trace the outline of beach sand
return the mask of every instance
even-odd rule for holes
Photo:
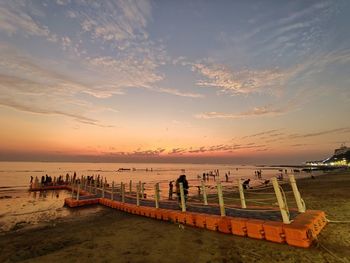
[[[20,229],[0,236],[0,262],[343,262],[350,261],[350,223],[329,223],[319,236],[318,243],[307,249],[298,248],[269,242],[234,236],[186,226],[179,225],[124,213],[107,208],[102,208],[98,212],[88,216],[57,220],[33,229]],[[304,179],[298,180],[299,189],[308,209],[319,209],[325,211],[329,220],[340,221],[350,221],[350,172],[343,172],[338,174],[327,174],[311,179]]]

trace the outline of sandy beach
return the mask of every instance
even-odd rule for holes
[[[340,262],[350,260],[350,238],[349,223],[337,222],[329,223],[322,232],[317,243],[309,249],[303,249],[267,242],[213,232],[132,215],[106,208],[102,208],[98,212],[85,216],[79,216],[79,212],[73,217],[53,220],[42,226],[31,229],[20,229],[12,231],[0,236],[0,262],[147,262]],[[298,185],[308,209],[319,209],[325,211],[329,220],[334,221],[347,221],[350,217],[350,172],[342,172],[335,174],[326,174],[315,179],[298,179]],[[80,208],[81,212],[86,208]]]

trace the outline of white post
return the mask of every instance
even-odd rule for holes
[[[77,191],[76,200],[80,200],[79,199],[80,192],[79,194],[80,190],[80,184],[81,183],[77,184]]]
[[[206,188],[204,181],[202,179],[201,183],[202,193],[203,195],[204,205],[208,205],[207,199]]]
[[[129,185],[129,192],[131,195],[132,191],[132,180],[130,180]]]
[[[138,184],[139,189],[138,194],[140,198],[141,193],[140,195],[142,184],[140,180]]]
[[[144,193],[145,187],[144,188],[145,184],[146,183],[142,183],[141,188],[141,196],[142,200],[144,197]]]
[[[290,221],[287,209],[282,196],[277,179],[278,178],[274,178],[276,177],[272,178],[272,182],[273,186],[276,196],[279,206],[283,221],[283,223],[288,224],[290,224]]]
[[[111,195],[111,200],[113,200],[114,190],[114,181],[112,181]]]
[[[298,210],[300,213],[304,213],[305,211],[305,204],[302,199],[300,193],[298,189],[294,175],[295,174],[290,174],[289,176],[290,182],[293,192],[298,209]]]
[[[154,187],[155,193],[155,207],[158,208],[159,208],[159,185],[157,182]]]
[[[222,186],[220,182],[218,180],[217,185],[217,187],[219,202],[221,216],[226,216],[224,204],[222,189]]]
[[[238,185],[240,197],[241,202],[241,206],[242,208],[246,208],[246,204],[245,199],[244,192],[241,180],[239,178],[238,180]]]
[[[136,187],[136,192],[137,190],[136,197],[136,202],[137,206],[140,206],[140,185],[139,183]]]
[[[184,192],[183,183],[179,183],[180,191],[181,204],[182,212],[186,212],[186,208],[185,197]]]
[[[122,201],[124,204],[125,200],[125,185],[122,181],[121,186],[121,195]]]

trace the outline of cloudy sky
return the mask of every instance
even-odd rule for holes
[[[350,143],[350,34],[350,1],[125,1],[53,0],[31,1],[1,0],[0,5],[0,160],[133,161],[254,163],[299,163],[306,160],[315,160],[327,157],[342,143]]]

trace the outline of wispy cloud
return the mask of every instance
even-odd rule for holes
[[[331,129],[320,131],[308,133],[295,133],[289,134],[287,133],[279,135],[274,138],[269,139],[265,140],[266,143],[279,142],[281,142],[295,140],[309,139],[315,137],[320,137],[320,138],[324,137],[328,135],[336,134],[338,135],[350,133],[350,127],[341,127],[339,128]]]
[[[7,97],[0,96],[0,106],[3,106],[18,110],[19,111],[36,114],[51,115],[55,115],[67,117],[71,118],[76,121],[83,124],[94,125],[94,126],[105,127],[110,128],[115,126],[112,125],[107,125],[101,124],[101,122],[95,119],[86,117],[82,115],[63,111],[54,109],[44,108],[39,107],[41,106],[35,105],[25,105],[25,103],[22,103]]]
[[[84,31],[89,32],[96,38],[100,38],[106,41],[111,41],[111,40],[119,42],[125,40],[131,40],[139,37],[143,39],[147,38],[148,35],[145,29],[148,20],[151,14],[151,4],[147,1],[113,1],[95,2],[91,5],[90,3],[84,1],[80,3],[84,11],[79,11],[81,19],[81,26]]]
[[[249,30],[245,29],[246,31],[235,41],[240,41],[252,47],[254,53],[264,52],[270,54],[274,54],[278,56],[287,56],[292,53],[295,58],[302,58],[301,56],[308,54],[314,46],[319,46],[318,41],[320,41],[323,35],[322,29],[324,24],[329,19],[330,15],[336,12],[338,3],[333,3],[329,1],[320,1],[316,3],[310,3],[305,6],[295,5],[291,5],[285,10],[281,9],[281,16],[274,19],[268,19],[269,14],[266,14],[257,18],[251,26]],[[284,14],[287,9],[288,13]]]
[[[41,25],[32,19],[33,18],[24,11],[25,3],[23,4],[13,1],[8,2],[0,2],[0,29],[6,32],[11,35],[16,33],[19,31],[24,34],[38,36],[43,36],[47,37],[51,34],[47,27]]]
[[[281,130],[278,129],[272,129],[274,130],[269,130],[261,132],[246,136],[245,135],[242,139],[248,138],[259,137],[267,135],[275,134]]]
[[[194,63],[192,66],[192,70],[202,75],[205,79],[199,80],[196,84],[200,86],[211,87],[216,88],[223,92],[235,95],[244,94],[249,94],[259,92],[265,92],[276,87],[278,87],[283,84],[286,79],[287,74],[277,69],[255,70],[242,70],[234,71],[227,66],[210,63]]]
[[[95,110],[101,108],[95,105],[93,106],[86,103],[82,103],[74,96],[80,93],[84,92],[90,88],[50,69],[39,66],[28,57],[20,54],[11,48],[0,46],[0,51],[3,55],[0,60],[0,105],[13,108],[22,111],[38,114],[59,115],[69,117],[81,123],[104,127],[108,126],[95,119],[87,117],[84,114],[88,113],[91,109]]]
[[[258,107],[256,107],[251,110],[234,114],[230,113],[214,112],[208,112],[197,114],[195,116],[196,118],[201,119],[234,119],[247,118],[263,116],[275,116],[284,114],[290,111],[287,107],[281,108],[274,108],[273,106],[269,105],[268,106]]]
[[[176,89],[164,88],[153,87],[149,89],[156,91],[157,92],[165,93],[182,97],[195,98],[203,98],[204,96],[203,94],[188,92],[186,92],[180,91]]]
[[[297,135],[290,136],[290,138],[306,138],[319,136],[331,134],[338,133],[350,133],[350,127],[343,127],[341,128],[331,129],[317,132],[301,134],[297,134]]]
[[[172,150],[167,153],[170,155],[174,154],[177,155],[183,155],[181,154],[186,153],[187,149],[185,148],[173,148]]]

